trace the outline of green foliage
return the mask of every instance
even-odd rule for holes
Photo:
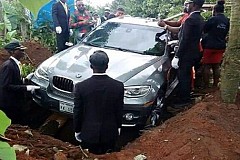
[[[3,137],[6,130],[10,125],[11,124],[11,120],[8,118],[4,112],[0,110],[0,123],[1,121],[0,130],[0,135],[3,135]]]
[[[29,11],[26,10],[19,1],[3,1],[3,7],[6,15],[11,24],[13,30],[14,29],[18,29],[21,22],[29,24],[31,23],[31,17]],[[9,29],[7,30],[12,30],[10,29]]]
[[[181,12],[182,12],[183,1],[181,0],[173,0],[169,2],[169,0],[157,0],[159,1],[151,0],[114,0],[112,3],[111,8],[112,10],[116,10],[119,6],[122,6],[125,10],[127,15],[128,14],[129,14],[133,16],[143,17],[147,17],[156,18],[160,16],[161,18],[165,18]]]
[[[34,40],[40,42],[43,46],[47,47],[54,52],[56,51],[56,34],[52,31],[50,22],[45,22],[45,23],[40,25],[37,29],[35,28],[32,29],[32,36]]]
[[[35,71],[35,67],[29,63],[30,64],[22,64],[21,69],[21,76],[24,78],[29,74]]]
[[[211,16],[212,18],[212,12],[210,11],[204,11],[206,12],[202,12],[201,14],[205,21],[207,21]]]
[[[5,36],[3,37],[5,38],[1,38],[0,41],[0,48],[1,48],[11,41],[12,40],[17,38],[14,37],[17,37],[17,31],[16,30],[12,30],[14,31],[7,32]]]
[[[34,17],[37,17],[37,14],[39,10],[42,6],[48,2],[50,1],[48,0],[19,0],[23,5],[33,13]]]
[[[16,155],[15,150],[11,147],[10,146],[7,142],[4,142],[0,141],[0,159],[3,160],[16,160]],[[11,124],[11,120],[7,117],[5,113],[0,110],[0,135],[4,136],[4,134],[6,130],[10,125]]]
[[[0,13],[2,18],[0,24],[0,32],[4,33],[0,36],[0,47],[2,47],[7,43],[14,39],[21,39],[21,24],[27,25],[25,24],[28,24],[29,25],[31,21],[30,22],[30,17],[26,10],[23,7],[18,1],[10,1],[2,0],[1,2],[2,8],[1,6],[1,11]]]
[[[114,0],[111,5],[111,10],[114,11],[120,6],[124,8],[126,12],[126,14],[128,14],[132,16],[144,17],[148,17],[155,18],[159,17],[162,19],[175,15],[182,12],[183,10],[183,5],[185,0],[170,0],[172,1],[166,0],[119,0]],[[206,20],[207,19],[211,16],[211,15],[210,11],[206,13],[203,13]],[[215,4],[216,2],[216,0],[206,0],[205,3],[211,3]],[[227,14],[229,13],[228,11]]]

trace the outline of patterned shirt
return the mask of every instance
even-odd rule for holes
[[[71,17],[70,22],[70,27],[77,30],[80,33],[86,33],[90,31],[91,29],[91,23],[90,25],[91,18],[87,11],[86,11],[83,13],[81,13],[77,10],[75,10]]]

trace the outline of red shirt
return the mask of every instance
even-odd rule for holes
[[[190,15],[188,13],[184,13],[184,15],[179,19],[179,23],[180,21],[182,25],[188,17]]]
[[[91,19],[91,18],[87,12],[86,11],[83,13],[81,13],[77,10],[76,9],[71,17],[70,22],[70,27],[79,31],[79,33],[85,33],[90,31],[91,30],[91,26],[89,22]]]

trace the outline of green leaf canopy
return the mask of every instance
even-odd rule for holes
[[[24,6],[25,7],[29,10],[30,10],[36,19],[37,15],[37,14],[39,10],[42,6],[48,2],[50,1],[48,0],[19,0]]]
[[[3,111],[0,110],[0,123],[1,121],[0,126],[0,135],[3,135],[4,137],[4,134],[7,128],[11,125],[11,121],[6,115]]]
[[[0,159],[3,160],[16,160],[16,154],[14,149],[6,142],[4,142],[0,141]],[[11,120],[8,118],[4,112],[0,110],[0,135],[4,136],[4,134],[6,130],[10,125],[11,124]]]

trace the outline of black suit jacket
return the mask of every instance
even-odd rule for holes
[[[22,106],[24,98],[24,91],[26,91],[26,87],[23,83],[21,78],[20,73],[18,66],[14,61],[14,60],[10,58],[9,60],[5,61],[2,65],[0,69],[0,109],[4,110],[6,112],[17,112]]]
[[[113,79],[106,75],[95,75],[90,78],[82,82],[76,84],[74,93],[75,97],[74,102],[75,107],[74,108],[74,126],[75,132],[81,132],[81,138],[84,142],[91,143],[105,143],[117,140],[118,134],[118,128],[121,128],[122,120],[123,99],[124,93],[124,87],[122,83]]]
[[[191,13],[189,17],[187,18],[183,24],[180,29],[179,36],[179,47],[178,51],[176,55],[178,56],[180,60],[198,58],[200,51],[199,45],[201,36],[202,36],[202,32],[204,23],[204,21],[201,15],[200,14],[200,10],[199,12],[195,12]]]
[[[54,4],[53,3],[52,10],[52,15],[54,26],[54,28],[60,26],[62,29],[62,33],[67,33],[71,32],[69,31],[69,27],[70,11],[68,7],[68,13],[67,15],[63,6],[60,1],[58,2]]]
[[[206,23],[204,27],[204,31],[205,35],[202,41],[203,47],[207,49],[225,49],[226,47],[226,37],[229,31],[230,25],[229,19],[223,14],[218,14],[218,15],[211,17]]]

